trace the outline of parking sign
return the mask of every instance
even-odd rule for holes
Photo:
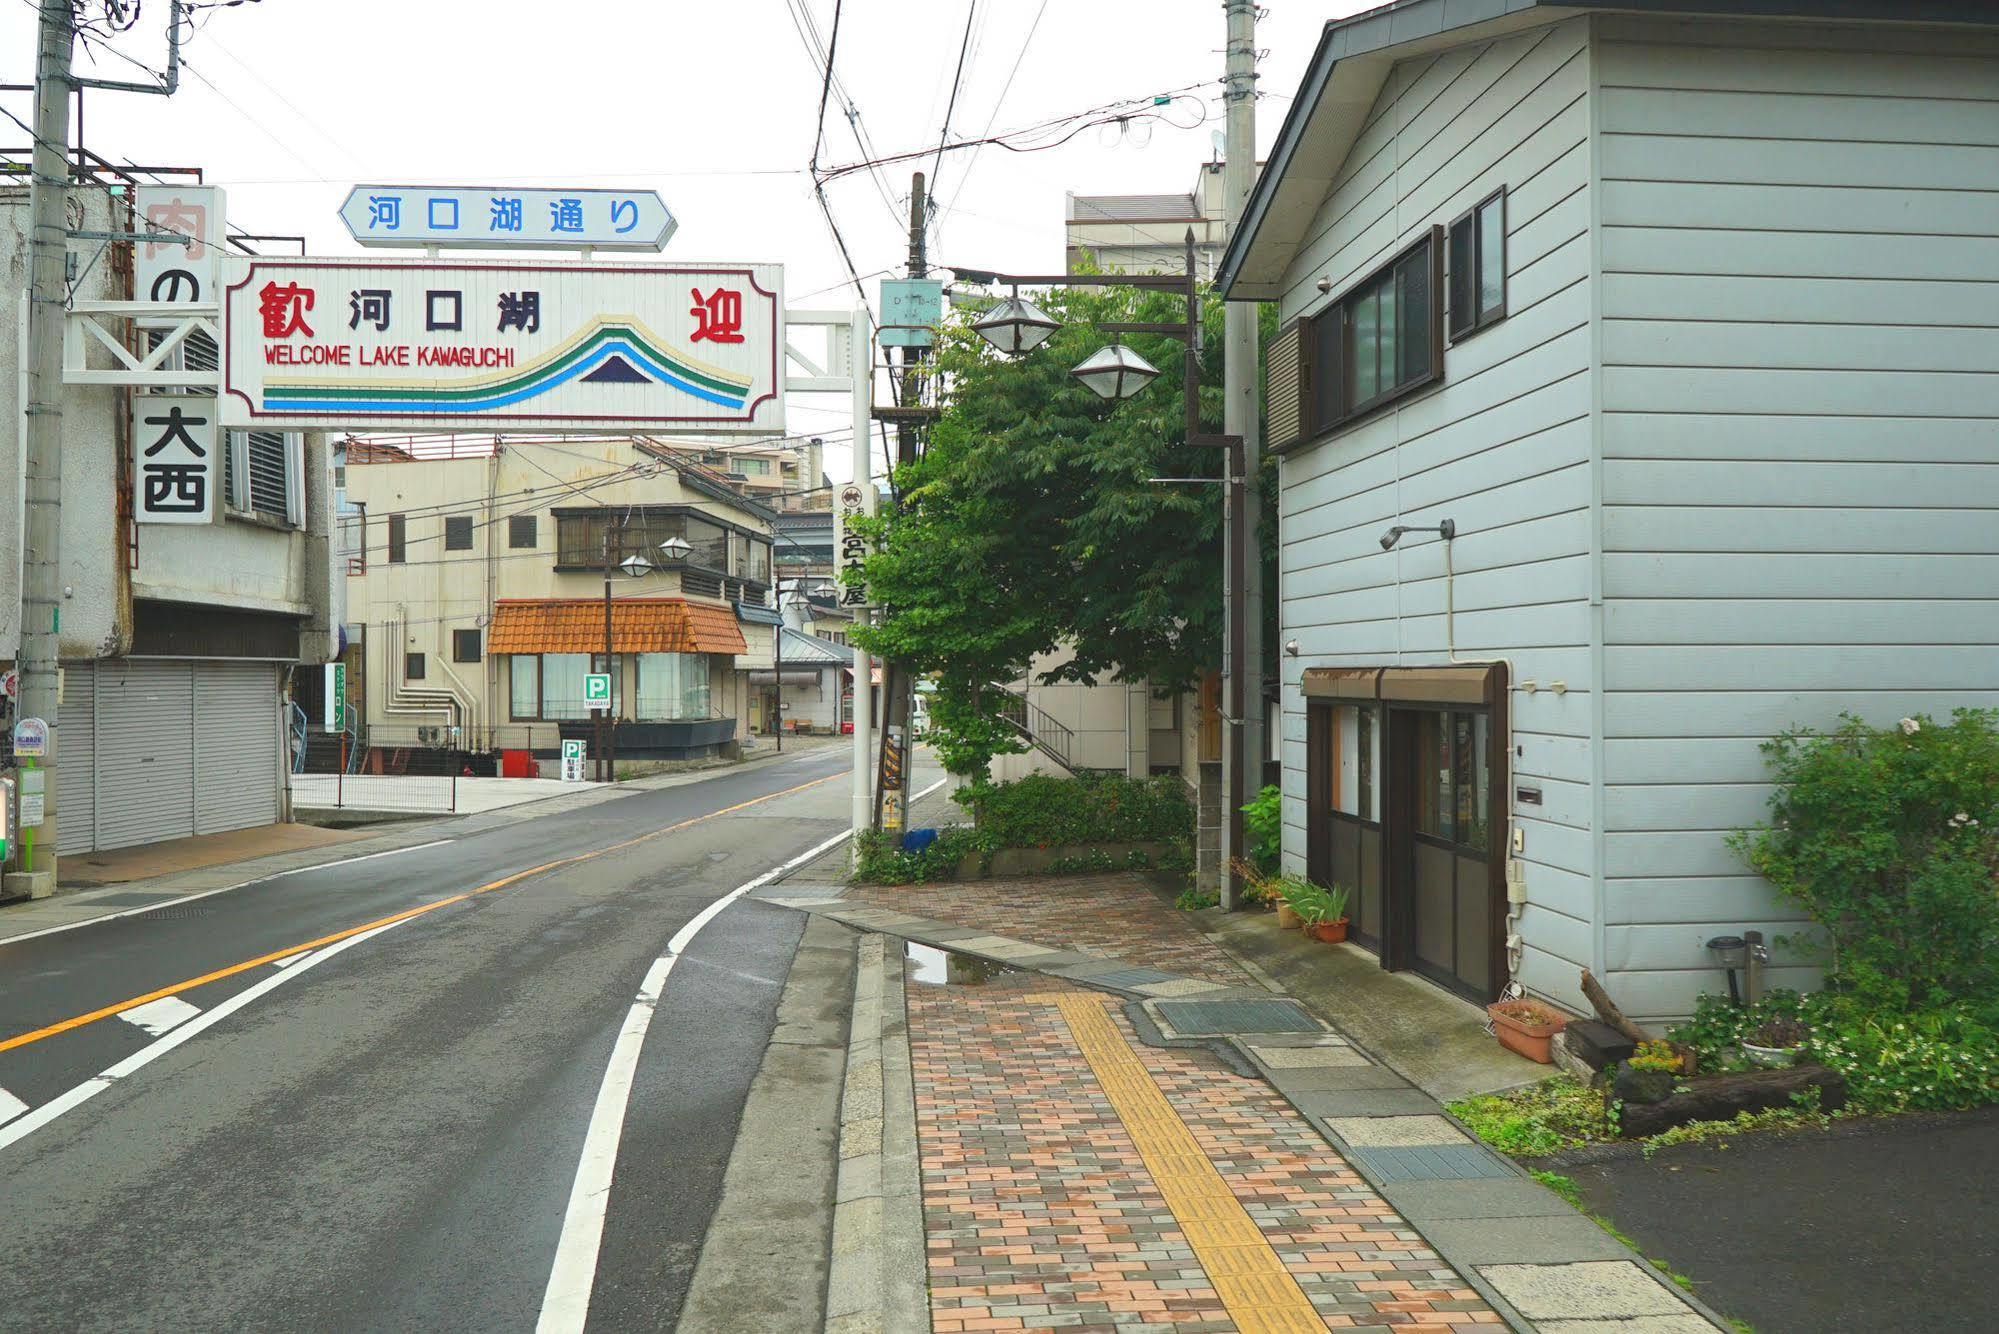
[[[585,741],[579,739],[563,739],[562,744],[562,780],[566,782],[584,782]]]
[[[611,691],[611,676],[607,673],[592,673],[585,676],[585,702],[590,711],[608,711],[610,707]]]

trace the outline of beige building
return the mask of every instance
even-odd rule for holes
[[[417,750],[484,773],[492,767],[553,769],[565,737],[591,739],[595,720],[586,700],[586,676],[605,671],[605,565],[611,566],[610,671],[618,760],[680,759],[739,752],[755,711],[747,674],[772,665],[771,510],[646,438],[484,438],[450,453],[357,441],[347,452],[343,533],[348,575],[350,695],[371,767],[385,772]]]
[[[1186,237],[1190,227],[1194,231],[1197,271],[1203,279],[1212,279],[1224,245],[1223,171],[1221,162],[1202,163],[1191,191],[1179,194],[1104,195],[1067,195],[1065,207],[1065,267],[1071,274],[1086,266],[1097,271],[1184,273]]]
[[[830,486],[824,473],[824,445],[817,437],[779,443],[743,444],[720,442],[696,443],[660,441],[659,446],[681,459],[718,474],[738,490],[773,509],[829,509]]]

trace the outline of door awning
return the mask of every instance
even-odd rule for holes
[[[1500,664],[1454,664],[1448,665],[1393,667],[1310,667],[1302,672],[1301,691],[1307,698],[1326,698],[1444,703],[1486,704],[1491,702],[1490,683]]]
[[[675,652],[737,655],[747,652],[747,644],[732,609],[673,598],[615,598],[611,605],[611,651],[618,653]],[[493,654],[602,653],[605,641],[604,602],[593,599],[498,600],[486,650]]]

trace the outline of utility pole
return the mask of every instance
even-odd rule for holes
[[[1258,538],[1261,504],[1257,481],[1260,453],[1260,385],[1258,309],[1254,303],[1230,302],[1225,305],[1224,358],[1224,434],[1241,438],[1242,485],[1231,487],[1225,534],[1232,568],[1241,572],[1230,594],[1241,599],[1242,633],[1237,654],[1227,665],[1231,681],[1225,697],[1237,714],[1232,730],[1234,743],[1225,748],[1224,868],[1246,853],[1242,807],[1260,790],[1267,747],[1263,689],[1263,569]],[[1226,242],[1241,224],[1255,174],[1256,0],[1224,0],[1226,19],[1224,200]],[[1240,906],[1240,886],[1234,873],[1224,870],[1221,901],[1229,910]]]
[[[596,714],[596,749],[601,781],[608,783],[614,781],[614,726],[613,705],[616,684],[613,629],[613,586],[614,550],[612,540],[612,529],[607,516],[604,528],[604,657],[606,673],[612,673],[613,688],[609,693],[602,711]]]
[[[892,791],[900,802],[906,789],[914,688],[913,674],[904,665],[892,663],[885,666],[881,753],[874,822],[879,828]],[[906,277],[917,279],[927,277],[926,213],[927,204],[925,173],[915,172],[912,178]],[[921,350],[904,346],[900,350],[903,407],[915,407],[921,398]],[[918,428],[914,421],[904,417],[896,422],[897,469],[915,463],[919,449]],[[907,812],[905,805],[901,811],[905,828]]]
[[[19,718],[40,718],[49,724],[48,754],[39,763],[45,795],[42,824],[23,835],[25,875],[9,878],[10,887],[38,898],[54,892],[57,873],[57,771],[61,750],[58,715],[61,585],[62,364],[66,295],[68,163],[67,157],[74,35],[70,0],[41,0],[31,181],[30,298],[28,338],[28,395],[24,441],[25,509],[20,617]]]

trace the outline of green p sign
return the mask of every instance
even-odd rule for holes
[[[592,673],[585,676],[585,701],[590,711],[609,711],[611,696],[611,676],[607,673]]]

